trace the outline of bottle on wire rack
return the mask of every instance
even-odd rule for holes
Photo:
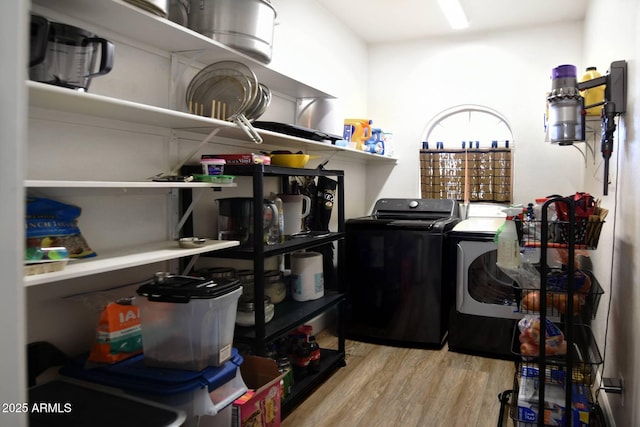
[[[520,247],[516,225],[514,220],[516,215],[520,214],[523,211],[521,207],[516,208],[512,207],[503,209],[507,216],[505,222],[497,232],[497,264],[501,267],[511,269],[515,269],[519,268],[521,264]]]

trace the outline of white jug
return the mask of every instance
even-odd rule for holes
[[[279,194],[278,197],[283,201],[284,219],[284,233],[286,237],[304,230],[303,219],[308,216],[311,210],[311,200],[308,196],[299,194]]]
[[[292,298],[296,301],[306,301],[318,299],[324,296],[324,287],[323,258],[321,253],[313,252],[296,252],[291,255],[291,286]]]

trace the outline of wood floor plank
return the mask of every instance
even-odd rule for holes
[[[282,427],[334,427],[351,426],[373,427],[377,426],[430,427],[449,426],[472,427],[493,427],[497,425],[500,404],[497,394],[512,387],[514,368],[513,362],[467,355],[448,351],[446,344],[441,350],[414,349],[386,346],[347,340],[346,345],[346,367],[339,369],[283,421]],[[334,334],[324,332],[316,335],[321,347],[330,348],[337,343]]]

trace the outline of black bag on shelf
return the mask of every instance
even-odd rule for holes
[[[300,177],[305,181],[299,187],[300,193],[311,198],[311,210],[309,215],[305,219],[305,226],[307,231],[328,231],[336,193],[337,181],[320,175],[317,180],[317,184],[313,178]],[[334,263],[334,247],[333,243],[328,243],[308,250],[323,254],[323,267],[324,285],[326,289],[337,289],[337,275]]]

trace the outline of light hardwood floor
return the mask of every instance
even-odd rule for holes
[[[283,421],[282,427],[369,427],[376,426],[429,427],[434,426],[497,427],[500,405],[498,394],[513,387],[514,362],[449,352],[446,345],[440,350],[429,350],[392,347],[347,340],[346,351],[347,366],[339,369]],[[317,339],[323,347],[332,348],[336,339],[328,332],[321,332]]]

